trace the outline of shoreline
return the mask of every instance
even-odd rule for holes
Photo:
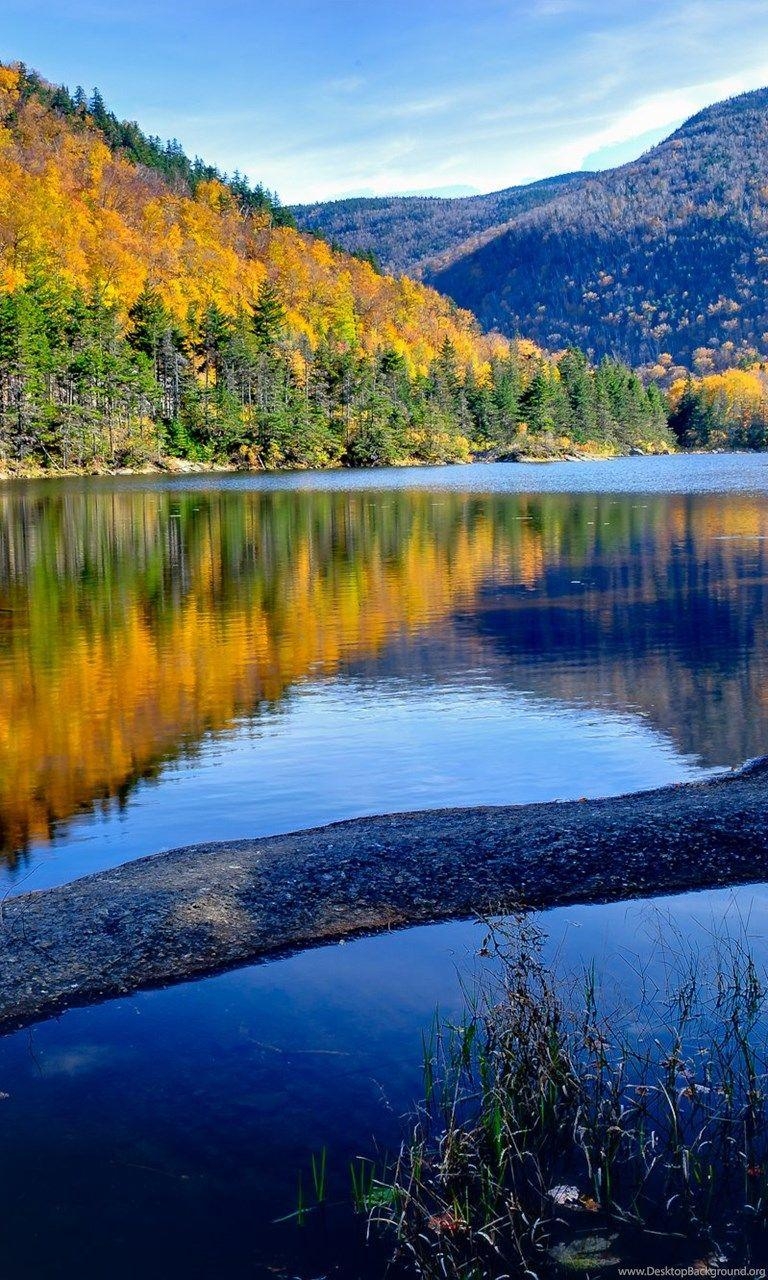
[[[190,846],[142,858],[55,888],[6,899],[0,909],[0,1034],[53,1016],[69,1008],[179,982],[345,939],[414,925],[500,912],[519,903],[536,910],[578,902],[595,903],[768,880],[768,756],[709,779],[605,799],[428,811],[361,818],[279,836]]]
[[[268,476],[316,471],[353,473],[382,469],[428,468],[437,466],[476,465],[480,466],[496,463],[544,465],[559,462],[607,462],[629,457],[675,456],[682,452],[701,452],[697,451],[644,450],[634,448],[624,452],[577,451],[573,450],[526,454],[509,451],[495,451],[484,454],[479,453],[462,462],[426,462],[411,458],[374,467],[349,467],[336,464],[328,467],[286,468],[247,467],[225,462],[202,462],[173,457],[164,457],[156,461],[129,467],[113,467],[97,464],[84,468],[35,467],[14,469],[0,467],[0,483],[34,480],[81,478],[100,479],[139,476],[233,475]]]

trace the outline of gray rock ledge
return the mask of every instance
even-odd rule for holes
[[[768,880],[768,756],[704,781],[606,799],[501,807],[447,809],[358,819],[275,837],[186,847],[140,859],[51,890],[6,899],[0,910],[0,1031],[7,1031],[76,1006],[206,974],[345,937],[501,909],[516,902],[539,908],[569,903],[605,901]]]

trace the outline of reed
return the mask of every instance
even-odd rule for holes
[[[703,1275],[718,1262],[762,1262],[768,1255],[768,1040],[766,1036],[766,987],[745,939],[718,938],[707,960],[677,938],[664,990],[654,986],[647,975],[636,975],[640,996],[623,1007],[605,993],[594,965],[579,975],[551,969],[542,959],[545,936],[533,918],[521,911],[510,918],[489,921],[483,951],[491,961],[458,1026],[435,1022],[424,1042],[424,1099],[395,1165],[381,1182],[390,1192],[371,1204],[361,1190],[354,1198],[376,1224],[395,1231],[398,1253],[420,1276],[496,1280],[500,1277],[564,1275],[563,1268],[594,1272],[617,1266],[667,1262],[697,1266]]]

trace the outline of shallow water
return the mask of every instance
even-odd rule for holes
[[[0,486],[0,829],[5,893],[41,887],[173,845],[287,830],[364,813],[454,804],[504,803],[613,793],[696,776],[765,751],[768,740],[768,458],[731,456],[290,476],[145,478]],[[304,1230],[272,1222],[295,1208],[297,1172],[325,1144],[340,1200],[346,1199],[345,1160],[400,1140],[403,1115],[420,1089],[421,1032],[438,1005],[455,1010],[478,937],[477,926],[457,923],[329,948],[182,987],[78,1012],[0,1042],[7,1231],[4,1276],[209,1275],[325,1275],[343,1261],[346,1275],[381,1274],[380,1260],[354,1246],[345,1208]],[[657,963],[659,926],[648,904],[551,912],[551,932],[576,959],[596,955],[606,968],[627,947]],[[703,937],[725,910],[764,948],[766,891],[760,885],[736,892],[684,896],[663,905],[685,937]]]
[[[349,1160],[396,1152],[422,1085],[422,1032],[429,1031],[437,1005],[446,1018],[460,1013],[463,986],[471,986],[483,930],[470,922],[433,926],[322,949],[163,991],[151,992],[67,1015],[0,1040],[0,1088],[11,1096],[0,1102],[3,1131],[0,1155],[5,1215],[3,1277],[126,1277],[299,1276],[384,1277],[387,1250],[366,1246],[350,1205]],[[594,959],[610,995],[616,982],[627,1001],[632,983],[663,984],[665,969],[678,953],[677,935],[704,938],[727,923],[738,936],[748,935],[757,954],[765,956],[768,900],[763,887],[734,894],[722,891],[645,903],[562,909],[541,917],[552,937],[547,953],[576,968]],[[299,1227],[279,1220],[296,1211],[299,1175],[307,1203],[312,1201],[310,1159],[327,1148],[330,1208]],[[661,1244],[642,1263],[668,1261]]]

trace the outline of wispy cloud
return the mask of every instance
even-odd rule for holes
[[[345,95],[352,95],[357,93],[363,89],[366,83],[365,78],[361,75],[350,74],[326,81],[323,85],[324,90],[332,94]]]

